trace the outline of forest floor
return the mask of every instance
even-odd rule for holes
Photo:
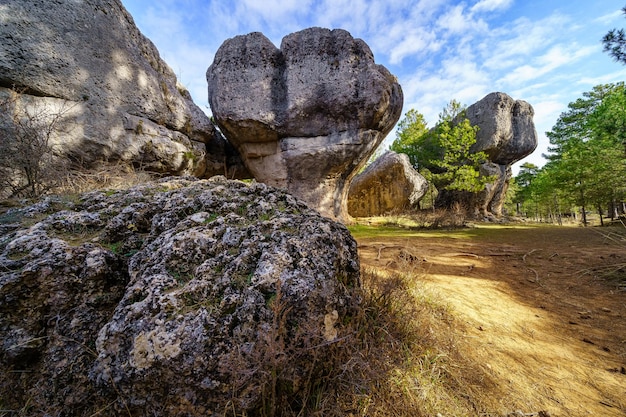
[[[445,231],[412,230],[405,228],[386,228],[379,230],[372,226],[356,226],[353,231],[358,243],[362,268],[401,272],[409,266],[420,273],[416,275],[421,284],[448,305],[459,325],[454,327],[459,351],[486,382],[473,388],[484,397],[479,400],[495,412],[543,416],[626,416],[626,229],[513,224],[508,225],[478,225],[473,228]]]

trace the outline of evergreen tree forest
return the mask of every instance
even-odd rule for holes
[[[626,195],[626,90],[624,83],[597,86],[569,105],[567,111],[561,114],[552,130],[547,133],[550,143],[549,152],[543,156],[549,161],[541,168],[529,163],[523,164],[515,180],[513,201],[518,215],[542,221],[562,222],[564,217],[575,218],[585,225],[589,224],[589,214],[593,212],[602,224],[608,219],[615,220],[624,215]]]

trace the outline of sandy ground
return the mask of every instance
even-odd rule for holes
[[[520,411],[537,416],[541,411],[551,416],[626,416],[626,266],[620,269],[612,265],[626,265],[626,242],[623,229],[612,235],[609,229],[572,227],[524,226],[479,227],[474,230],[445,233],[401,233],[396,236],[358,239],[362,266],[391,269],[406,268],[407,262],[420,271],[419,279],[448,303],[463,325],[464,351],[497,383],[497,389],[490,388],[500,412]]]

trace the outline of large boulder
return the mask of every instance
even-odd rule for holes
[[[510,165],[530,155],[536,148],[538,143],[537,134],[533,120],[534,110],[528,102],[521,100],[515,100],[505,93],[493,92],[466,108],[466,115],[471,124],[479,127],[476,144],[471,149],[476,152],[484,151],[488,156],[490,161],[500,165]]]
[[[137,28],[119,0],[58,0],[0,0],[0,102],[8,97],[12,88],[22,93],[17,108],[37,115],[60,116],[61,122],[57,124],[52,139],[55,151],[87,165],[100,161],[129,161],[136,166],[160,173],[206,175],[225,174],[224,154],[207,154],[206,145],[218,151],[226,146],[207,116],[195,105],[186,89],[177,82],[175,74],[160,57],[156,48]]]
[[[350,215],[356,217],[369,217],[405,211],[415,207],[428,190],[428,181],[413,168],[407,155],[396,153],[392,151],[387,151],[366,168],[363,172],[355,177],[350,186],[348,201],[348,210]]]
[[[536,149],[538,142],[538,137],[533,121],[534,109],[528,102],[514,99],[505,93],[493,92],[467,108],[466,113],[471,124],[479,127],[476,144],[471,149],[476,152],[483,151],[488,155],[489,161],[482,166],[480,174],[492,176],[496,179],[486,187],[485,191],[480,194],[478,201],[478,207],[483,216],[493,215],[497,217],[501,215],[511,177],[511,165],[529,155]]]
[[[229,39],[222,44],[207,72],[209,100],[215,120],[226,137],[240,152],[248,169],[258,181],[283,188],[301,198],[324,215],[345,221],[349,218],[347,211],[347,194],[350,181],[399,119],[403,101],[402,91],[395,77],[383,67],[375,64],[371,50],[362,40],[353,38],[347,31],[310,28],[284,37],[279,50],[262,33],[254,33]]]
[[[461,202],[476,214],[484,216],[488,218],[501,216],[511,177],[511,165],[529,155],[536,149],[538,142],[538,136],[533,122],[534,110],[528,102],[521,100],[515,100],[505,93],[493,92],[466,108],[466,115],[471,124],[478,127],[476,142],[470,149],[474,152],[485,152],[489,159],[480,167],[480,175],[493,177],[494,181],[488,184],[482,193],[475,194],[464,192],[441,190],[437,199],[437,204],[448,208],[455,202]]]
[[[232,409],[242,413],[261,408],[261,401],[279,390],[296,398],[307,394],[297,391],[303,380],[319,378],[326,349],[345,336],[342,326],[356,310],[360,281],[356,243],[345,226],[323,217],[287,193],[259,183],[245,184],[216,177],[210,180],[170,178],[117,192],[95,191],[71,201],[49,199],[27,208],[0,215],[0,395],[4,409],[22,410],[31,416],[140,415],[206,416]]]

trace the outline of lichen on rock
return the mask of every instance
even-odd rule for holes
[[[229,402],[242,412],[259,406],[271,377],[277,373],[293,387],[316,372],[319,362],[311,359],[312,352],[342,337],[342,323],[354,313],[359,300],[359,265],[355,241],[344,226],[321,216],[291,195],[264,184],[214,179],[170,178],[117,192],[95,191],[83,195],[76,201],[55,201],[3,214],[0,218],[0,321],[1,398],[15,398],[5,406],[18,407],[28,399],[33,415],[43,415],[51,410],[69,415],[83,415],[106,406],[108,415],[129,411],[141,415],[206,415]]]

